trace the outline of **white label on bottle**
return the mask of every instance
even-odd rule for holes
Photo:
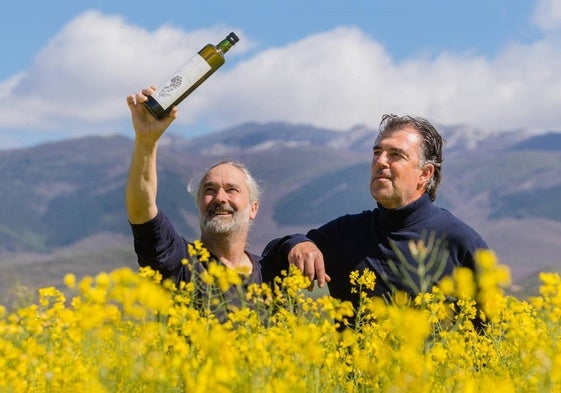
[[[208,72],[211,70],[211,66],[198,54],[196,54],[164,83],[154,94],[154,96],[163,109],[167,110],[175,101],[178,98]]]

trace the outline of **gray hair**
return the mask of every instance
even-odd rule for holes
[[[194,198],[198,207],[199,200],[198,196],[202,185],[202,181],[209,171],[216,167],[224,164],[233,166],[242,172],[246,177],[246,184],[248,188],[250,201],[251,203],[260,201],[263,192],[262,188],[246,166],[240,162],[231,160],[224,160],[214,164],[206,169],[203,173],[200,173],[193,176],[187,185],[187,190]]]

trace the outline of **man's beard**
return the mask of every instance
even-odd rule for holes
[[[212,205],[207,209],[206,213],[201,220],[201,231],[210,234],[231,234],[245,230],[249,227],[250,221],[250,206],[243,210],[235,210],[229,206],[221,205]],[[231,215],[223,215],[215,214],[218,212],[227,212]]]

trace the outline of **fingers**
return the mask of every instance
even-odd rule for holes
[[[144,88],[139,92],[133,95],[129,95],[127,98],[127,103],[131,111],[135,109],[137,105],[143,103],[147,101],[149,96],[151,96],[157,89],[157,85],[152,85],[152,86]],[[178,109],[175,105],[169,112],[166,117],[161,120],[168,123],[168,125],[177,118]]]
[[[170,123],[177,118],[178,109],[177,106],[174,106],[170,111],[166,117],[166,120]]]
[[[323,288],[327,282],[330,282],[331,280],[330,276],[327,275],[325,271],[325,267],[324,262],[322,257],[321,260],[316,260],[314,264],[315,274],[319,288]]]
[[[151,86],[146,88],[143,88],[141,91],[141,95],[144,96],[144,100],[147,100],[147,97],[152,95],[156,90],[156,86],[154,85]]]
[[[127,97],[127,103],[132,115],[134,120],[135,117],[141,119],[145,117],[153,121],[155,120],[151,117],[146,115],[149,113],[146,110],[142,105],[138,105],[145,103],[148,99],[157,89],[156,85],[152,85],[152,86],[144,88],[140,91],[134,94]],[[177,107],[173,107],[164,118],[155,121],[167,127],[177,118],[177,114],[178,112]]]
[[[149,96],[151,96],[154,91],[150,88],[145,88],[141,90],[141,92],[136,93],[136,94],[135,98],[137,103],[143,103],[147,101]]]
[[[323,286],[332,279],[325,273],[325,266],[323,258],[323,255],[317,246],[311,242],[304,242],[295,245],[289,253],[288,258],[290,264],[294,265],[302,272],[304,276],[308,277],[310,281],[310,286],[307,288],[311,291],[314,287],[314,280],[317,279],[319,288],[325,287]]]
[[[314,254],[314,256],[308,259],[304,263],[304,267],[303,274],[309,278],[311,283],[308,289],[311,291],[314,287],[314,280],[316,280],[319,288],[325,287],[326,283],[330,282],[331,280],[330,276],[326,274],[325,270],[325,266],[323,256],[320,251],[319,254]]]
[[[153,84],[152,86],[144,88],[141,91],[127,97],[127,103],[129,107],[133,107],[137,104],[139,103],[143,103],[148,100],[148,96],[150,96],[156,91],[157,87]]]

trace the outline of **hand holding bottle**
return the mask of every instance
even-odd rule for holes
[[[127,101],[131,114],[132,123],[135,130],[137,140],[144,140],[152,142],[156,142],[170,125],[177,118],[177,107],[174,106],[167,114],[168,115],[160,119],[156,118],[149,112],[144,104],[148,101],[149,97],[156,91],[156,86],[152,86],[144,89],[134,95],[127,96]]]

